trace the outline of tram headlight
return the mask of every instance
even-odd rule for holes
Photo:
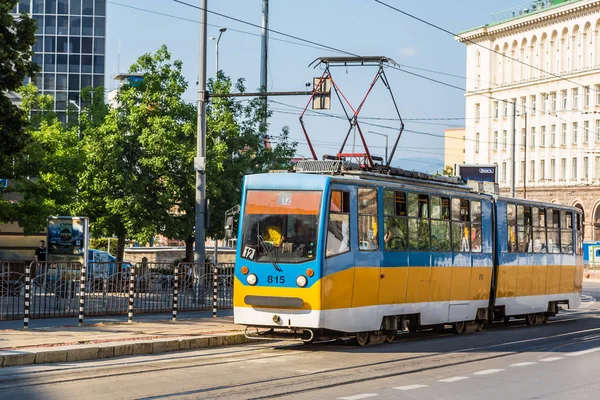
[[[299,287],[305,287],[307,284],[307,279],[305,276],[301,275],[297,277],[296,282]]]
[[[257,282],[257,276],[254,274],[249,274],[246,278],[247,283],[251,285],[255,285]]]

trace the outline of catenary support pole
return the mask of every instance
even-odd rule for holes
[[[194,163],[196,178],[195,231],[195,247],[194,251],[195,261],[199,263],[205,262],[205,243],[206,183],[205,169],[206,159],[206,145],[205,141],[206,129],[206,106],[207,96],[206,92],[207,58],[207,0],[201,0],[200,31],[199,73],[198,92],[197,154]]]

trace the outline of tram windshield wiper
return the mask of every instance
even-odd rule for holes
[[[263,237],[259,234],[258,233],[257,238],[258,242],[265,252],[269,261],[270,262],[271,262],[274,267],[278,272],[282,272],[283,271],[278,262],[277,257],[273,257],[273,256],[270,251],[266,245]]]

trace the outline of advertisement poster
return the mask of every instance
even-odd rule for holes
[[[87,263],[87,254],[89,239],[88,217],[67,217],[48,217],[48,223],[47,236],[48,261],[53,262],[78,262],[83,265]]]

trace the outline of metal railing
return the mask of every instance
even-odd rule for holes
[[[34,262],[28,265],[23,262],[0,261],[0,320],[18,319],[23,318],[26,322],[30,319],[60,317],[80,317],[80,324],[84,316],[115,315],[130,315],[130,321],[135,314],[172,312],[175,320],[178,312],[213,310],[214,315],[217,309],[228,309],[233,307],[233,264],[220,263],[216,267],[211,263],[144,263],[90,262],[82,269],[81,263],[49,262]]]

